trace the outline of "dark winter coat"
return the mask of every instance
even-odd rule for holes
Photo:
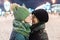
[[[48,37],[46,31],[44,30],[45,28],[45,24],[34,24],[36,25],[32,25],[31,30],[31,31],[30,35],[29,40],[48,40]]]

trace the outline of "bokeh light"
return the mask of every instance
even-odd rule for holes
[[[51,3],[56,3],[56,0],[50,0],[53,2]]]

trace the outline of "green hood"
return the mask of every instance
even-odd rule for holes
[[[14,16],[16,20],[22,21],[25,20],[26,17],[29,16],[29,12],[27,8],[21,6],[21,7],[16,6],[13,11],[14,12]]]

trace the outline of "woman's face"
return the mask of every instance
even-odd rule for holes
[[[25,20],[25,22],[30,23],[28,24],[32,25],[32,14],[30,14]]]
[[[32,18],[32,24],[37,24],[39,21],[33,13]]]

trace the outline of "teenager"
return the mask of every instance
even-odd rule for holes
[[[32,12],[32,23],[33,25],[31,27],[31,32],[29,38],[29,40],[48,40],[48,37],[46,31],[44,30],[45,28],[45,23],[47,23],[49,18],[48,13],[43,9],[39,9]]]

